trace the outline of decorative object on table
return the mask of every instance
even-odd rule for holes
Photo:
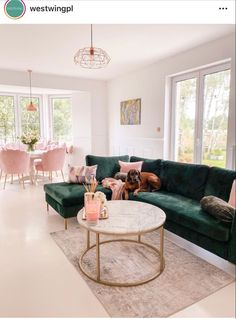
[[[120,104],[120,124],[123,125],[140,125],[141,123],[141,100],[139,97],[138,99],[134,99],[125,101],[122,101]]]
[[[96,224],[99,218],[101,202],[99,198],[95,198],[95,193],[93,192],[86,192],[84,195],[84,200],[85,216],[86,220],[91,224],[97,225]]]
[[[39,139],[38,135],[34,132],[26,132],[28,133],[24,133],[20,138],[21,142],[26,145],[28,146],[28,151],[33,151],[34,149],[35,144],[37,143]]]
[[[29,106],[28,104],[26,108],[28,112],[29,111],[37,111],[37,107],[34,103],[33,105],[32,98],[32,85],[31,81],[32,82],[31,80],[32,70],[27,70],[29,74],[29,80],[30,96],[30,101]]]
[[[75,64],[79,64],[81,67],[91,69],[98,69],[107,66],[110,61],[110,57],[109,56],[103,49],[99,48],[93,46],[93,27],[91,23],[91,43],[90,47],[86,47],[81,49],[75,54],[74,59]]]
[[[94,181],[92,180],[96,177],[97,165],[89,166],[81,165],[83,166],[74,166],[68,165],[69,171],[68,178],[68,182],[71,183],[81,184],[85,183],[90,184],[90,181]]]
[[[84,204],[83,219],[87,219],[88,221],[92,221],[97,222],[98,219],[104,219],[108,218],[108,210],[106,205],[107,201],[105,194],[99,191],[97,192],[86,192],[84,195]],[[87,188],[91,185],[86,185]],[[91,188],[94,189],[94,187]]]
[[[102,192],[101,191],[97,191],[94,195],[96,199],[100,200],[100,213],[99,218],[102,219],[108,218],[108,210],[106,205],[107,203],[106,195]]]
[[[201,199],[200,203],[203,210],[216,218],[220,221],[227,224],[231,224],[234,218],[235,214],[235,208],[225,201],[217,197],[213,196],[206,196]]]

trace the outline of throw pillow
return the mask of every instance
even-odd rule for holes
[[[229,202],[228,203],[235,208],[236,208],[236,180],[234,180],[232,186],[230,194]]]
[[[85,183],[90,184],[93,179],[96,178],[97,165],[91,166],[72,166],[68,165],[69,169],[69,173],[68,175],[69,179],[69,183],[74,183],[81,184]]]
[[[233,207],[223,200],[217,197],[213,196],[205,196],[200,201],[202,209],[222,222],[227,223],[227,224],[232,223],[233,220],[235,215],[235,211],[234,207]]]
[[[133,169],[141,171],[142,169],[142,167],[143,161],[135,162],[130,163],[132,162],[130,162],[126,163],[128,162],[123,162],[119,160],[120,169],[120,173],[127,173],[132,169]]]
[[[115,174],[114,178],[118,180],[122,180],[120,181],[125,182],[127,175],[127,173],[123,173],[119,172]]]

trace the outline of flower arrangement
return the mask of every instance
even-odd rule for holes
[[[20,137],[21,142],[26,145],[28,145],[28,151],[33,151],[34,145],[38,142],[39,138],[37,134],[34,132],[30,132],[26,133],[22,133],[24,134]]]
[[[95,198],[100,200],[102,205],[104,206],[106,204],[107,200],[105,194],[100,191],[96,191],[98,192],[95,192],[94,196]]]
[[[83,184],[85,189],[86,189],[86,192],[93,193],[95,193],[95,191],[97,187],[98,183],[95,177],[93,175],[93,177],[89,179],[87,178],[85,178],[86,182],[86,184]]]

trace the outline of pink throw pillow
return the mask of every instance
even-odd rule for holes
[[[68,183],[74,183],[81,184],[85,183],[90,184],[94,178],[96,178],[97,165],[91,166],[72,166],[68,165],[69,169],[68,179],[69,179]]]
[[[123,173],[127,173],[132,169],[138,170],[141,171],[142,167],[143,161],[133,162],[125,162],[119,161],[120,168],[120,172]]]
[[[232,206],[236,208],[236,181],[235,179],[232,185],[230,196],[228,203]]]

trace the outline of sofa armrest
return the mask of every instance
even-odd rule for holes
[[[229,255],[228,257],[229,261],[234,262],[232,263],[236,264],[236,213],[235,215],[232,223],[231,230],[231,238],[229,244]]]

